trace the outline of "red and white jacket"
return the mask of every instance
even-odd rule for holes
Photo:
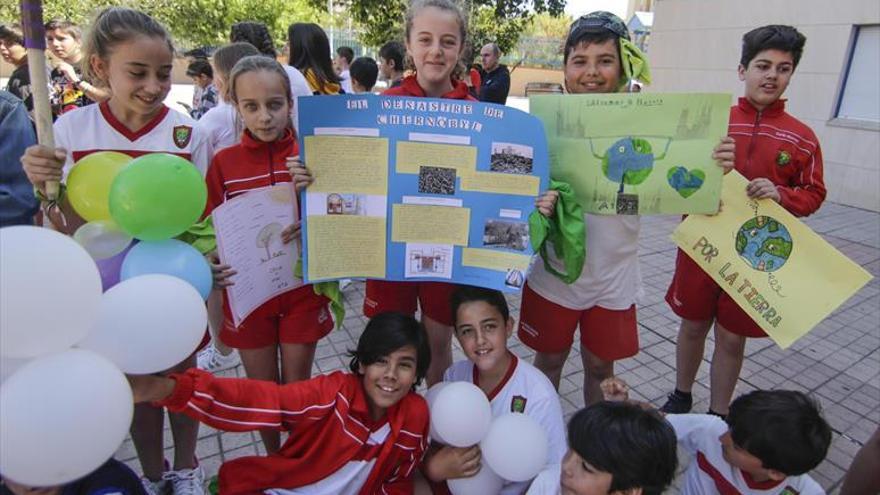
[[[339,371],[304,381],[281,385],[266,381],[217,378],[205,371],[190,368],[185,374],[171,375],[177,381],[172,395],[160,404],[176,412],[181,412],[217,429],[238,432],[266,429],[289,431],[289,438],[276,455],[237,458],[222,464],[219,473],[219,492],[223,495],[251,494],[273,489],[287,490],[309,486],[345,471],[346,466],[356,463],[370,462],[373,466],[357,494],[410,494],[413,489],[411,475],[423,457],[428,436],[429,414],[426,401],[413,391],[388,410],[379,422],[371,419],[361,376]],[[371,446],[369,441],[381,429],[388,431],[383,442]]]
[[[425,97],[426,95],[423,89],[418,83],[416,76],[409,76],[404,78],[399,86],[393,87],[388,89],[381,94],[384,96],[398,96]],[[450,99],[479,101],[469,93],[467,85],[460,81],[453,80],[453,90],[444,94],[439,98]]]
[[[241,137],[240,143],[221,150],[214,155],[206,176],[208,195],[205,216],[209,215],[215,208],[229,199],[249,191],[266,187],[285,182],[293,182],[286,165],[286,159],[298,154],[298,143],[292,130],[287,130],[282,138],[271,143],[262,142],[254,138],[246,129]]]
[[[780,205],[796,216],[807,216],[818,210],[826,196],[823,174],[823,163],[821,149],[817,138],[809,127],[785,112],[785,100],[778,100],[762,111],[755,109],[747,99],[740,97],[737,105],[731,108],[728,133],[736,142],[735,169],[748,179],[765,178],[776,184],[781,198]]]

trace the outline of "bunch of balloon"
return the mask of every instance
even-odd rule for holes
[[[101,281],[96,265],[87,252],[71,238],[51,230],[26,226],[0,228],[0,368],[3,374],[0,389],[0,475],[29,486],[50,486],[66,483],[89,473],[113,455],[126,436],[133,413],[132,394],[123,372],[108,359],[93,352],[72,348],[88,335],[97,320],[102,300]]]
[[[546,432],[533,418],[521,413],[505,414],[493,419],[490,404],[485,394],[476,386],[467,382],[441,382],[428,389],[425,396],[431,414],[431,427],[430,434],[432,441],[457,447],[468,447],[479,444],[481,454],[481,467],[475,476],[447,480],[448,488],[453,495],[498,495],[508,482],[523,482],[533,479],[545,466],[548,458],[549,444]]]
[[[55,486],[89,474],[112,456],[127,434],[133,412],[132,395],[124,373],[143,374],[164,371],[182,361],[196,349],[208,325],[204,299],[211,287],[211,268],[199,251],[175,239],[202,216],[208,194],[199,170],[183,158],[165,154],[152,154],[133,159],[123,154],[102,152],[90,155],[76,163],[67,179],[68,201],[86,222],[72,238],[47,229],[20,226],[0,229],[0,373],[0,475],[29,486]]]
[[[115,152],[98,152],[87,156],[75,164],[67,180],[69,203],[86,222],[73,236],[97,261],[105,291],[122,281],[138,275],[163,273],[187,280],[205,299],[210,291],[211,279],[210,267],[197,250],[186,244],[172,239],[198,221],[203,212],[207,197],[207,189],[200,173],[192,163],[176,155],[160,153],[147,154],[134,159],[124,154]],[[139,244],[132,246],[133,238]]]

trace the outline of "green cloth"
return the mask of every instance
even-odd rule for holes
[[[534,210],[529,217],[530,240],[533,250],[540,253],[547,271],[569,284],[578,279],[583,269],[586,254],[585,250],[586,236],[583,209],[577,201],[573,189],[569,184],[550,179],[550,189],[559,191],[559,196],[555,209],[555,213],[552,218],[548,218],[541,214],[538,210]],[[552,242],[557,258],[562,259],[565,269],[565,273],[560,273],[552,267],[547,258],[547,241]]]
[[[646,84],[651,84],[651,78],[648,61],[646,55],[637,46],[627,39],[619,38],[622,62],[625,78],[627,84],[634,79]]]
[[[193,246],[204,255],[215,251],[217,246],[216,238],[211,215],[202,221],[193,225],[176,238]],[[337,281],[331,282],[320,282],[312,284],[313,289],[316,294],[326,296],[331,302],[330,307],[336,321],[337,328],[341,327],[345,314],[343,297]],[[294,275],[301,278],[303,274],[301,258],[294,267]]]
[[[216,237],[211,216],[207,216],[204,220],[195,224],[190,227],[183,233],[176,238],[191,245],[204,255],[215,251],[217,246],[216,241]]]

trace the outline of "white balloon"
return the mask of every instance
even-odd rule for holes
[[[13,358],[0,355],[0,384],[6,381],[12,374],[29,362],[33,360],[33,358]]]
[[[521,413],[510,413],[495,418],[487,434],[480,444],[483,462],[505,480],[520,482],[529,480],[535,477],[546,464],[549,450],[547,433],[533,418]]]
[[[108,360],[90,351],[70,349],[63,352],[40,357],[27,364],[10,377],[0,388],[0,474],[19,483],[32,486],[49,486],[67,483],[93,471],[113,455],[127,435],[133,412],[133,400],[131,390],[125,376]]]
[[[425,399],[428,405],[429,411],[431,411],[437,396],[442,389],[451,382],[438,382],[428,389],[425,394]],[[429,435],[430,439],[436,442],[444,444],[448,443],[436,432],[433,423],[430,427],[430,431]]]
[[[133,241],[133,237],[123,231],[113,222],[109,220],[99,220],[86,223],[78,228],[72,237],[96,260],[111,258],[125,250]]]
[[[29,226],[14,226],[0,229],[0,330],[0,352],[5,356],[19,358],[32,357],[68,349],[85,337],[96,321],[102,293],[101,279],[96,264],[89,254],[71,238],[49,229]]]
[[[97,324],[94,329],[78,346],[104,355],[126,373],[135,374],[146,374],[166,370],[180,363],[194,351],[202,339],[207,325],[207,314],[204,302],[197,290],[186,281],[169,275],[151,274],[128,279],[111,288],[103,295]]]
[[[447,444],[458,447],[467,447],[477,444],[482,440],[489,428],[492,417],[490,404],[484,392],[478,387],[470,383],[458,381],[450,383],[437,393],[433,406],[430,410],[431,420],[431,426]]]
[[[484,463],[483,463],[479,472],[474,476],[467,478],[459,478],[447,480],[447,484],[450,491],[453,495],[498,495],[502,490],[504,483],[503,479]]]

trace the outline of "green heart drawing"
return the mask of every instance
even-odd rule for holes
[[[688,198],[701,188],[705,180],[705,171],[698,169],[689,171],[684,166],[676,166],[669,169],[667,176],[668,183],[674,189],[684,198]]]

